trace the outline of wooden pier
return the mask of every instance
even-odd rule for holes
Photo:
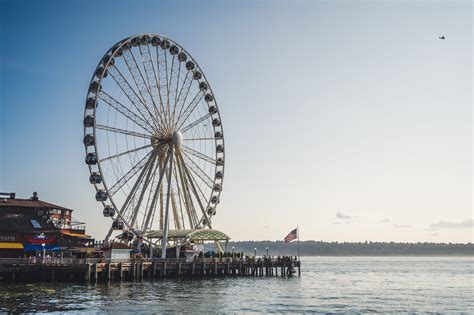
[[[36,262],[26,259],[20,258],[18,259],[0,259],[0,282],[33,281],[69,281],[90,283],[95,282],[128,281],[172,277],[213,277],[230,276],[253,277],[268,277],[272,276],[289,277],[296,275],[301,276],[300,262],[288,259],[264,259],[216,258],[201,258],[190,261],[183,259],[160,259],[120,260],[106,261],[102,259],[53,259]]]

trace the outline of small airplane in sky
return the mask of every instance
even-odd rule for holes
[[[444,40],[445,40],[445,36],[443,35],[444,36],[439,36],[439,39]]]

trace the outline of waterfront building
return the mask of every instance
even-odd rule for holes
[[[73,210],[64,207],[40,200],[35,192],[32,197],[28,199],[24,199],[16,198],[16,193],[0,193],[0,257],[26,257],[40,255],[48,252],[51,256],[56,255],[71,257],[73,256],[77,257],[84,256],[86,252],[93,249],[93,239],[89,236],[85,234],[85,224],[78,222],[73,222],[72,215]]]

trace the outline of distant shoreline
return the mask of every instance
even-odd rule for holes
[[[463,258],[470,257],[474,258],[474,254],[470,254],[448,255],[449,254],[443,255],[424,255],[420,254],[408,255],[359,255],[306,255],[300,254],[300,257],[359,257],[357,258],[366,257],[407,257],[405,258],[413,257],[417,257],[448,258]]]
[[[312,256],[353,257],[457,257],[474,257],[474,243],[420,243],[370,242],[335,242],[313,241],[299,241],[299,250],[300,256]],[[239,253],[243,252],[246,255],[254,255],[256,250],[259,257],[267,254],[267,247],[269,255],[289,255],[294,256],[298,254],[298,242],[285,243],[282,241],[234,241],[227,244],[227,251],[231,252],[233,247],[234,252]]]

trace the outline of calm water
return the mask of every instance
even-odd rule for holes
[[[161,312],[166,311],[202,313],[215,312],[219,313],[238,312],[391,312],[429,312],[433,311],[450,312],[474,312],[474,258],[463,258],[441,257],[437,258],[379,257],[308,257],[302,259],[303,270],[301,278],[241,278],[189,279],[174,279],[138,282],[91,285],[52,284],[48,283],[38,284],[8,285],[0,284],[0,310],[30,312],[38,311],[51,312],[77,311],[98,312]]]

